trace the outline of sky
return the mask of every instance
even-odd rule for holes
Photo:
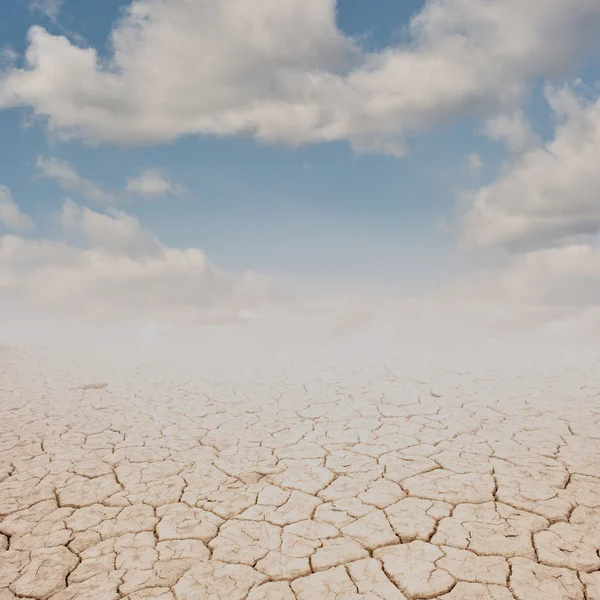
[[[255,0],[11,0],[0,7],[0,304],[9,315],[66,316],[107,323],[129,318],[166,327],[200,327],[249,322],[295,323],[292,332],[323,328],[339,332],[377,322],[401,332],[413,323],[485,323],[499,330],[544,326],[596,333],[600,301],[600,48],[600,0],[553,0],[526,4],[516,0],[372,0]]]

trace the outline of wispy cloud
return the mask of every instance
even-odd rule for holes
[[[531,126],[524,112],[519,110],[509,114],[500,114],[484,122],[482,130],[485,136],[494,141],[501,142],[514,154],[522,153],[536,146],[539,142],[538,138],[531,128]]]
[[[169,195],[173,195],[177,196],[185,194],[187,191],[183,185],[172,182],[167,176],[156,169],[146,169],[137,177],[132,177],[128,179],[126,187],[127,192],[141,197],[147,199],[152,199]]]
[[[0,184],[0,223],[11,230],[20,232],[30,230],[35,227],[31,218],[21,210],[13,198],[10,189]]]
[[[64,0],[31,0],[29,7],[32,12],[38,12],[43,14],[49,19],[53,21],[57,21],[64,3]]]
[[[79,175],[73,166],[69,162],[50,157],[39,156],[36,163],[39,174],[43,177],[57,181],[61,188],[66,191],[79,194],[88,200],[98,203],[107,204],[113,204],[117,199],[115,195],[105,191],[96,183]]]
[[[63,190],[95,203],[109,205],[125,200],[132,196],[136,196],[148,200],[168,196],[182,196],[188,191],[186,187],[171,180],[163,171],[153,168],[144,169],[138,176],[128,178],[124,190],[116,192],[108,192],[98,183],[80,175],[74,165],[67,161],[51,157],[39,156],[36,163],[38,174],[42,177],[56,181]]]

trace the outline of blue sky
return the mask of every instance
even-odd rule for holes
[[[122,23],[132,5],[128,0],[87,1],[17,0],[0,8],[0,48],[4,48],[4,74],[0,76],[0,179],[22,211],[35,222],[35,230],[20,233],[26,239],[67,239],[57,216],[65,197],[102,214],[115,210],[90,203],[80,191],[64,189],[59,178],[40,175],[39,156],[69,164],[78,176],[121,198],[116,208],[134,217],[168,248],[202,248],[214,264],[236,276],[249,268],[272,277],[430,292],[480,261],[483,250],[512,252],[511,240],[493,242],[502,232],[481,233],[495,219],[491,212],[461,214],[466,189],[488,209],[526,153],[542,149],[556,136],[562,117],[549,106],[547,89],[568,86],[578,98],[594,103],[600,73],[598,45],[587,31],[600,11],[593,0],[578,0],[570,14],[557,2],[544,14],[534,8],[516,8],[514,33],[504,17],[519,3],[503,0],[491,8],[482,0],[441,0],[434,2],[379,0],[369,3],[341,0],[327,13],[315,3],[305,10],[315,17],[306,27],[311,36],[322,20],[324,34],[314,33],[317,56],[305,49],[298,59],[316,77],[328,72],[330,61],[353,45],[352,65],[331,68],[339,86],[306,91],[307,97],[332,98],[343,85],[342,104],[359,90],[363,99],[333,119],[339,105],[319,106],[321,124],[332,118],[331,126],[314,125],[314,131],[290,133],[295,107],[274,130],[272,117],[250,117],[244,112],[272,92],[257,88],[246,101],[243,87],[235,111],[222,116],[202,110],[171,132],[140,141],[139,130],[110,132],[121,110],[104,104],[102,122],[92,123],[89,116],[104,100],[95,100],[69,76],[69,58],[60,58],[50,70],[24,62],[23,54],[38,43],[27,35],[32,26],[41,26],[48,34],[39,38],[41,53],[59,51],[48,44],[64,34],[71,49],[94,49],[102,66],[88,76],[99,78],[115,57],[109,39],[114,27],[133,35]],[[182,70],[180,83],[195,77],[193,60],[230,67],[231,54],[224,41],[212,49],[208,31],[204,42],[200,7],[186,21],[198,18],[198,55],[187,64],[169,63],[165,72]],[[128,180],[152,168],[187,192],[149,200],[122,194]],[[295,54],[294,44],[274,36],[279,48],[260,68],[252,78],[281,76],[276,85],[284,87],[295,62],[279,65],[280,54]],[[181,1],[163,10],[160,0],[140,0],[137,4],[151,12],[145,26],[149,35],[166,35],[158,19],[181,18]],[[200,105],[203,92],[230,82],[228,73],[208,73],[210,80],[193,82]],[[262,0],[252,20],[271,27],[269,2]],[[484,239],[482,252],[461,251],[462,239]],[[274,99],[275,106],[293,105],[298,88]],[[234,12],[223,17],[225,38],[236,26]],[[39,78],[25,86],[13,75],[19,71]],[[243,76],[243,51],[231,64]],[[461,35],[468,50],[448,46]],[[517,152],[508,140],[517,133],[522,147]],[[263,43],[249,34],[246,49]],[[153,112],[152,123],[174,116]],[[137,85],[125,75],[114,85]],[[527,41],[522,48],[515,42],[522,30]],[[421,28],[410,30],[410,19],[416,16]],[[238,119],[251,119],[249,127],[232,124]],[[505,82],[486,76],[496,69]],[[177,111],[195,110],[190,100]],[[162,79],[152,83],[162,95]],[[185,42],[194,53],[193,35]],[[133,49],[129,61],[142,59]],[[232,54],[240,44],[232,38]],[[448,63],[436,72],[438,60]],[[152,52],[151,37],[144,52]],[[396,151],[399,138],[405,151]],[[292,8],[298,0],[285,0]]]

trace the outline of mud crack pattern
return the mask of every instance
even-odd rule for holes
[[[245,360],[204,355],[183,358],[150,355],[132,358],[79,356],[48,349],[2,348],[0,356],[0,600],[316,600],[600,600],[600,373],[594,362],[551,360],[468,362],[433,356],[417,359],[409,353],[351,361],[320,356]]]

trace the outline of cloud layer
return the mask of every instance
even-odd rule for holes
[[[190,2],[185,0],[136,0],[115,27],[111,37],[112,53],[106,60],[93,48],[82,48],[37,26],[31,29],[24,67],[6,70],[0,82],[0,106],[26,106],[48,119],[49,128],[57,134],[118,143],[148,143],[168,141],[187,134],[233,135],[247,132],[262,140],[292,144],[347,139],[358,150],[403,154],[405,136],[468,113],[493,114],[517,105],[532,77],[564,73],[594,37],[600,22],[600,3],[596,0],[551,0],[541,3],[512,0],[430,0],[410,23],[410,42],[375,53],[365,52],[337,28],[335,0],[259,0],[250,4],[244,0]]]
[[[212,264],[200,249],[178,249],[166,247],[151,233],[143,228],[137,219],[123,212],[114,210],[110,214],[97,212],[65,200],[59,215],[66,242],[41,238],[27,239],[9,233],[0,238],[0,291],[5,299],[59,314],[76,314],[96,318],[134,317],[139,319],[158,318],[169,321],[196,324],[234,321],[240,318],[240,313],[269,298],[270,284],[266,278],[250,272],[239,278],[230,277]]]
[[[514,160],[495,181],[475,192],[472,197],[472,205],[464,217],[463,241],[469,246],[479,249],[499,247],[515,252],[562,246],[588,240],[600,232],[600,111],[600,100],[588,101],[568,88],[560,90],[548,90],[548,99],[559,121],[554,138],[545,144],[537,144]]]

